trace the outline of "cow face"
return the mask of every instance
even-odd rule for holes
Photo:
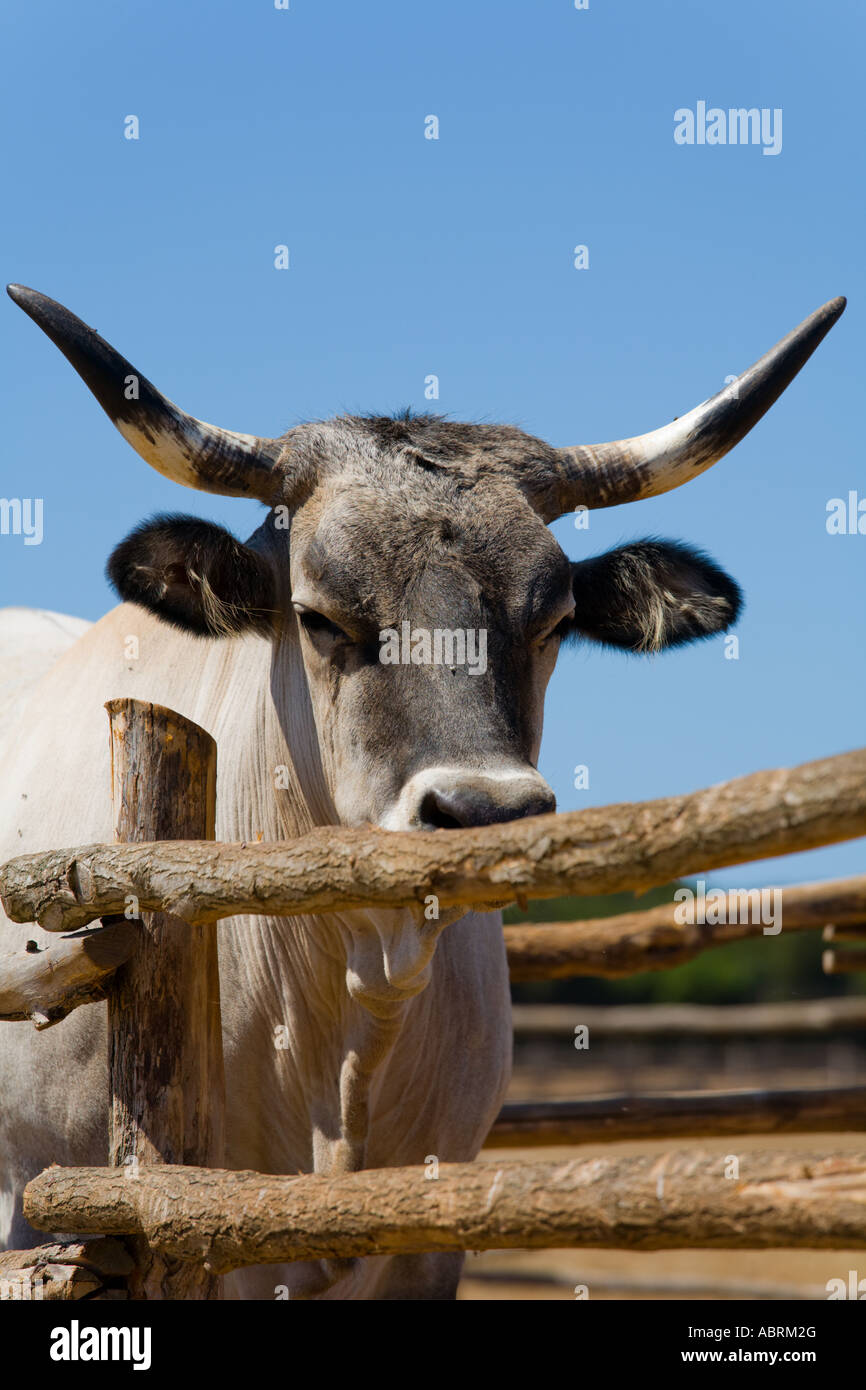
[[[291,534],[291,593],[326,772],[341,820],[352,824],[367,819],[392,828],[449,827],[492,823],[555,809],[554,796],[536,771],[544,693],[556,658],[558,626],[573,612],[568,561],[514,484],[500,479],[479,480],[470,426],[452,451],[437,436],[437,421],[355,421],[317,428],[317,444],[347,461],[338,471],[325,471],[320,486],[294,515]]]
[[[545,693],[562,639],[577,636],[637,651],[655,650],[723,630],[736,616],[740,604],[736,584],[704,558],[682,546],[644,541],[586,562],[571,564],[514,479],[527,476],[551,451],[517,429],[453,424],[433,418],[353,419],[294,429],[286,446],[288,475],[300,466],[313,482],[304,498],[273,506],[263,529],[246,547],[225,532],[193,519],[160,517],[140,528],[113,553],[108,572],[120,596],[193,633],[217,636],[253,627],[299,645],[317,726],[322,764],[339,820],[346,824],[375,823],[391,828],[434,828],[489,824],[555,809],[553,794],[536,770]]]
[[[844,310],[843,298],[825,304],[722,392],[652,433],[601,445],[554,448],[513,428],[453,424],[437,417],[351,418],[295,428],[280,440],[241,435],[205,424],[178,409],[100,337],[62,306],[33,291],[14,285],[8,291],[68,357],[126,439],[153,467],[186,486],[266,501],[269,519],[246,546],[222,529],[187,517],[161,517],[138,528],[112,555],[108,573],[120,595],[193,634],[222,638],[250,629],[271,635],[278,651],[300,653],[318,730],[321,759],[339,820],[396,827],[449,827],[493,823],[553,809],[553,796],[536,771],[544,693],[562,640],[573,636],[638,652],[658,650],[723,631],[737,616],[741,599],[736,584],[701,553],[680,544],[647,539],[577,563],[569,563],[544,524],[577,505],[600,507],[657,495],[695,477],[735,445],[774,402]]]

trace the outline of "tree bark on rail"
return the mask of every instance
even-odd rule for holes
[[[487,1149],[590,1144],[626,1141],[799,1133],[866,1132],[866,1085],[840,1088],[813,1088],[798,1090],[684,1093],[642,1096],[612,1096],[575,1101],[505,1104],[484,1142]]]
[[[133,1268],[133,1259],[120,1241],[96,1236],[87,1240],[68,1240],[26,1250],[0,1252],[0,1301],[57,1301],[127,1299],[126,1281]]]
[[[107,984],[117,967],[129,958],[135,947],[138,932],[136,923],[125,920],[82,931],[74,936],[45,939],[39,929],[14,950],[0,955],[0,1021],[21,1021],[30,1019],[40,1031],[58,1022],[77,1006],[106,999]]]
[[[675,916],[682,904],[673,903],[607,918],[557,923],[532,923],[508,925],[504,928],[511,980],[517,982],[583,976],[619,978],[643,972],[667,969],[688,962],[707,949],[743,939],[763,936],[764,926],[760,920],[738,921],[741,905],[738,894],[728,892],[718,923],[681,924]],[[820,928],[834,923],[837,937],[866,920],[866,875],[849,879],[775,888],[773,902],[781,902],[783,932]]]
[[[290,915],[356,907],[418,905],[433,893],[442,906],[506,904],[515,899],[608,893],[666,883],[698,867],[701,871],[813,848],[866,834],[866,749],[798,766],[756,773],[688,795],[530,818],[500,826],[429,832],[387,832],[375,829],[322,828],[291,842],[253,845],[173,844],[94,846],[22,856],[0,869],[0,892],[12,921],[37,921],[48,931],[68,931],[101,916],[121,912],[128,895],[137,897],[143,909],[168,911],[187,920],[206,922],[237,914]]]
[[[36,1228],[140,1234],[167,1258],[207,1262],[220,1272],[259,1263],[419,1252],[515,1248],[599,1247],[649,1250],[679,1248],[763,1248],[866,1249],[866,1152],[829,1156],[825,1153],[750,1152],[739,1156],[736,1176],[729,1156],[689,1150],[642,1157],[597,1157],[567,1162],[441,1164],[436,1178],[428,1178],[429,1166],[368,1170],[346,1176],[290,1176],[144,1165],[133,1183],[115,1169],[51,1167],[30,1182],[25,1191],[24,1214]]]
[[[108,996],[108,1031],[111,1108],[109,1146],[111,1163],[125,1165],[124,1182],[133,1187],[148,1164],[217,1165],[224,1161],[224,1091],[216,928],[183,922],[167,914],[144,912],[139,941],[132,959],[118,970]],[[213,838],[215,812],[216,746],[211,736],[187,719],[160,706],[129,699],[109,701],[113,803],[118,840],[158,840],[163,837]],[[129,1283],[132,1297],[140,1299],[205,1299],[218,1297],[217,1280],[201,1267],[178,1266],[150,1250],[139,1238],[132,1243],[137,1265]]]

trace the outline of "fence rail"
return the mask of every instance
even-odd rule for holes
[[[744,1090],[594,1097],[575,1101],[511,1103],[504,1106],[485,1141],[485,1148],[516,1148],[635,1141],[794,1133],[845,1133],[866,1131],[866,1086],[774,1090]]]
[[[514,1005],[512,1010],[515,1035],[522,1039],[527,1037],[572,1040],[577,1028],[586,1027],[591,1039],[608,1038],[642,1039],[683,1037],[690,1038],[710,1037],[749,1040],[754,1037],[817,1036],[863,1030],[866,1026],[866,995],[760,1004],[712,1005],[670,1004],[622,1005]]]
[[[0,1253],[0,1301],[69,1301],[87,1299],[127,1299],[128,1282],[135,1269],[135,1262],[122,1241],[106,1237],[95,1237],[84,1240],[64,1240],[26,1250]]]
[[[735,941],[764,936],[766,925],[750,906],[745,912],[742,894],[730,891],[712,910],[718,921],[688,924],[677,919],[683,905],[672,902],[653,908],[603,918],[569,922],[507,925],[504,929],[511,979],[516,982],[585,976],[619,978],[643,972],[665,970],[692,960],[706,950]],[[842,880],[751,890],[782,908],[782,926],[785,932],[833,928],[832,941],[866,939],[866,875]]]
[[[48,932],[71,932],[100,917],[122,915],[131,896],[147,911],[167,911],[182,919],[203,923],[234,915],[261,914],[280,916],[379,906],[420,906],[432,894],[443,907],[617,892],[665,884],[701,866],[702,871],[810,849],[866,834],[866,748],[788,769],[758,772],[689,795],[536,817],[479,829],[396,832],[332,827],[280,844],[231,845],[192,841],[126,845],[99,845],[20,856],[0,869],[0,893],[8,916],[15,922],[37,922]]]
[[[40,1229],[142,1235],[162,1256],[179,1261],[205,1261],[215,1273],[261,1263],[433,1251],[604,1246],[638,1251],[690,1247],[866,1249],[866,1151],[829,1157],[821,1153],[754,1152],[742,1157],[738,1176],[731,1175],[726,1157],[691,1151],[647,1157],[601,1157],[564,1163],[442,1164],[431,1181],[421,1167],[367,1170],[344,1176],[287,1176],[156,1165],[141,1166],[136,1177],[112,1168],[55,1168],[44,1171],[26,1189],[25,1214]]]
[[[574,977],[619,978],[681,966],[711,948],[765,935],[761,922],[729,920],[741,905],[740,894],[729,893],[721,923],[681,924],[675,919],[676,903],[606,918],[560,923],[527,923],[503,927],[512,983]],[[92,925],[63,936],[56,933],[41,947],[32,939],[0,956],[0,1021],[32,1020],[39,1030],[61,1020],[76,1007],[106,998],[111,975],[131,957],[140,936],[135,922],[108,918],[107,925]],[[866,951],[837,944],[866,941],[866,875],[842,880],[751,890],[755,893],[778,894],[784,908],[784,932],[823,930],[824,940],[835,945],[822,956],[826,974],[866,971]],[[773,1011],[764,1006],[754,1013],[753,1025],[764,1030]],[[831,1019],[825,1010],[813,1025],[822,1031]],[[552,1009],[545,1009],[550,1024],[556,1016]],[[515,1010],[515,1027],[521,1027],[519,1010]],[[790,1007],[812,1009],[809,1003]],[[844,1007],[856,1007],[851,1000]]]

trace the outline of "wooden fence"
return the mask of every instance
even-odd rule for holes
[[[866,834],[866,750],[741,778],[686,796],[542,817],[481,829],[403,834],[329,827],[283,844],[225,845],[213,841],[216,750],[208,734],[177,714],[139,701],[109,702],[116,843],[23,856],[0,869],[0,893],[9,918],[55,934],[44,948],[23,931],[21,945],[0,959],[0,1018],[52,1027],[77,1006],[109,999],[110,1167],[48,1169],[27,1185],[24,1212],[37,1229],[77,1231],[77,1239],[0,1256],[0,1289],[39,1287],[38,1297],[216,1298],[219,1273],[258,1263],[412,1252],[599,1245],[633,1249],[708,1247],[866,1248],[866,1154],[749,1152],[737,1181],[726,1178],[720,1157],[689,1150],[642,1158],[598,1157],[564,1163],[442,1164],[434,1181],[420,1168],[369,1170],[338,1177],[261,1175],[223,1170],[224,1100],[215,923],[223,917],[417,904],[434,893],[441,905],[499,906],[536,898],[642,889],[683,875],[832,843]],[[493,1146],[595,1142],[626,1138],[866,1130],[866,1087],[814,1091],[714,1093],[505,1108],[488,1141]],[[587,973],[613,976],[676,965],[709,947],[762,932],[761,924],[686,927],[667,906],[599,921],[505,928],[508,957],[514,980]],[[785,930],[821,929],[855,943],[866,936],[866,877],[784,889]],[[141,920],[123,915],[133,901]]]

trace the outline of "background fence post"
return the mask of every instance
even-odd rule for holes
[[[216,926],[185,923],[166,913],[141,913],[140,942],[131,959],[116,973],[108,997],[108,1043],[110,1082],[110,1163],[128,1166],[129,1181],[135,1181],[139,1164],[165,1163],[217,1167],[224,1163],[224,1089]],[[183,716],[157,705],[129,698],[109,701],[113,801],[116,839],[121,842],[214,838],[216,747],[213,737]],[[219,1297],[219,1281],[198,1264],[181,1264],[155,1256],[142,1238],[129,1242],[137,1267],[129,1282],[133,1299],[211,1299]],[[128,916],[138,915],[137,902],[128,903]]]

